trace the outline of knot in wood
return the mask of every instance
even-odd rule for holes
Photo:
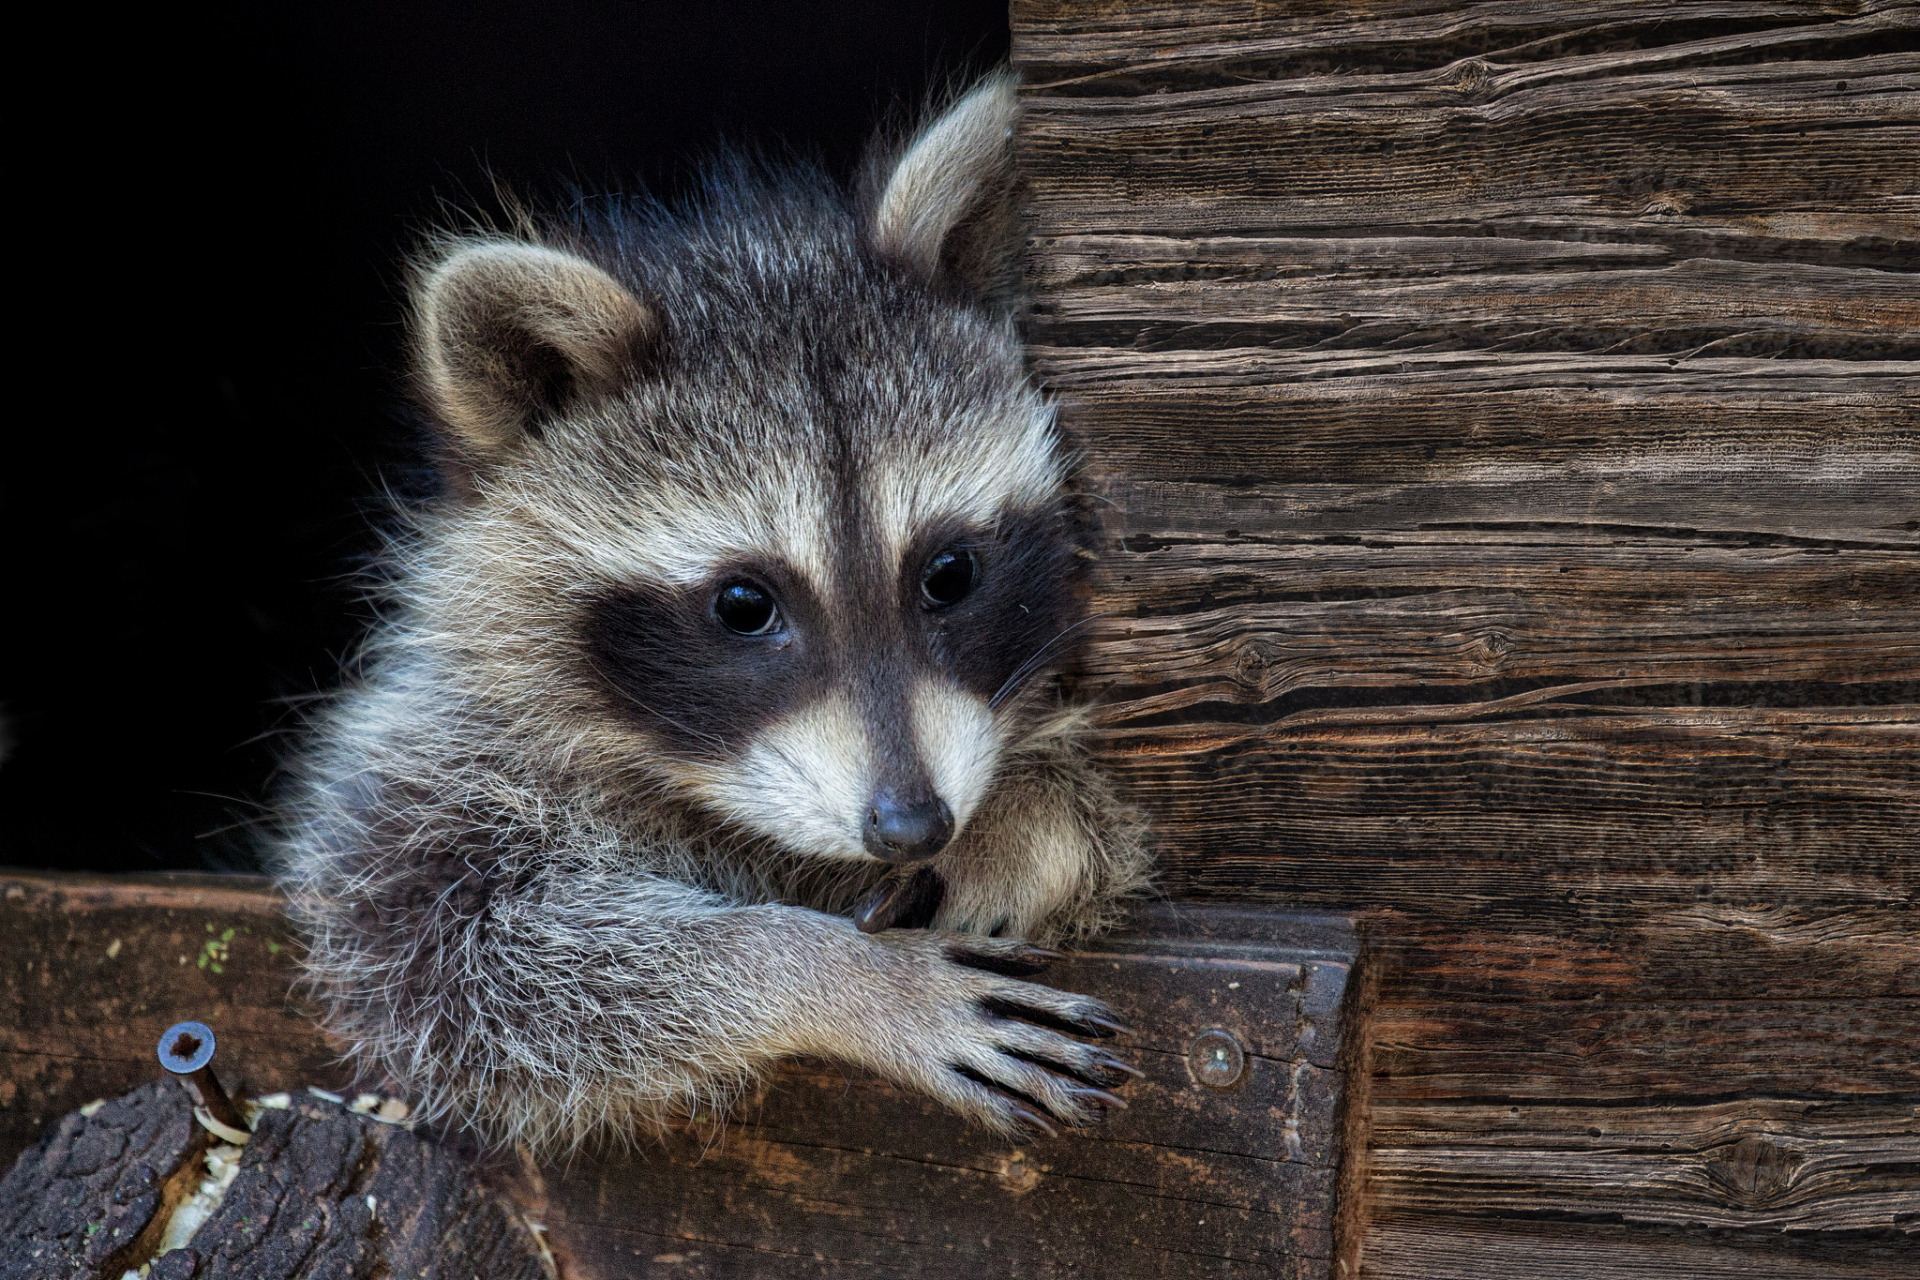
[[[1271,658],[1257,642],[1249,641],[1240,646],[1233,668],[1233,680],[1244,692],[1261,697],[1265,696]]]
[[[1694,197],[1683,191],[1667,191],[1654,194],[1642,210],[1642,216],[1685,216],[1693,204]]]
[[[1474,659],[1483,669],[1498,669],[1515,647],[1513,639],[1507,634],[1498,630],[1488,630],[1478,635],[1472,643],[1471,650]]]
[[[1463,96],[1477,100],[1485,96],[1491,85],[1495,72],[1489,64],[1479,58],[1467,58],[1453,64],[1444,73],[1445,83]]]
[[[1784,1147],[1762,1135],[1747,1134],[1735,1142],[1714,1150],[1705,1167],[1709,1179],[1734,1205],[1749,1209],[1765,1208],[1784,1198],[1791,1186],[1795,1172],[1803,1158],[1800,1153]]]

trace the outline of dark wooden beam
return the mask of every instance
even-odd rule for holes
[[[914,1097],[826,1064],[796,1064],[724,1123],[702,1118],[662,1140],[646,1134],[538,1170],[508,1155],[489,1157],[485,1170],[542,1224],[569,1277],[839,1275],[847,1270],[939,1276],[1105,1274],[1147,1277],[1333,1275],[1345,1149],[1364,1140],[1365,1117],[1345,1102],[1366,1028],[1353,977],[1359,941],[1345,916],[1161,904],[1144,910],[1133,928],[1055,965],[1046,980],[1108,999],[1138,1031],[1117,1046],[1147,1073],[1123,1091],[1129,1104],[1098,1131],[1012,1149]],[[145,880],[18,874],[0,878],[0,935],[11,942],[0,972],[0,1023],[13,1036],[0,1063],[0,1120],[9,1158],[64,1112],[158,1075],[153,1046],[164,1027],[190,1016],[216,1029],[222,1078],[255,1094],[326,1083],[346,1094],[355,1087],[289,991],[296,943],[266,882],[232,878]],[[287,1135],[275,1138],[298,1168],[338,1165],[340,1142],[380,1139],[335,1132],[320,1118],[314,1154]],[[1207,1055],[1217,1047],[1235,1067],[1209,1077]]]
[[[1108,998],[1139,1031],[1122,1046],[1148,1074],[1125,1091],[1129,1105],[1097,1132],[1010,1149],[915,1098],[824,1066],[784,1072],[771,1090],[727,1124],[711,1124],[549,1181],[541,1215],[587,1275],[621,1275],[650,1259],[669,1259],[679,1274],[721,1277],[882,1275],[1039,1277],[1076,1274],[1145,1277],[1249,1276],[1315,1277],[1332,1275],[1346,1038],[1354,1033],[1348,987],[1356,939],[1339,917],[1207,908],[1157,908],[1130,930],[1056,966],[1045,980]],[[1216,1043],[1244,1062],[1221,1089],[1203,1083],[1206,1053]]]

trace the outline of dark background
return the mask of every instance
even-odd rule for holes
[[[878,121],[912,110],[930,87],[1006,56],[1005,1],[523,3],[350,4],[226,7],[192,27],[70,31],[38,48],[55,87],[16,121],[9,157],[23,270],[13,272],[17,333],[12,410],[0,454],[8,574],[0,605],[0,697],[13,747],[0,772],[0,863],[82,869],[251,868],[276,766],[298,725],[300,703],[329,687],[367,622],[353,574],[372,548],[384,489],[416,496],[431,484],[418,468],[399,378],[399,265],[422,232],[456,209],[488,209],[495,180],[518,193],[559,196],[570,182],[680,189],[701,155],[726,139],[817,154],[844,174]]]

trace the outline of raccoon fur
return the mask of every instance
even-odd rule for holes
[[[446,237],[420,261],[411,287],[416,382],[436,431],[446,491],[395,535],[383,620],[351,684],[319,718],[296,772],[279,862],[328,1024],[366,1069],[494,1142],[563,1149],[596,1132],[630,1133],[726,1104],[779,1060],[800,1054],[863,1066],[1009,1137],[1099,1122],[1131,1067],[1090,1040],[1117,1029],[1100,1002],[1026,981],[1050,956],[1034,944],[1078,939],[1109,925],[1149,875],[1142,827],[1086,759],[1081,715],[1063,703],[1054,677],[1083,618],[1088,541],[1052,410],[1026,376],[1017,330],[1011,79],[985,80],[869,168],[851,195],[817,173],[724,165],[691,209],[614,197],[503,233]]]

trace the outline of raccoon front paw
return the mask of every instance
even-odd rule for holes
[[[1108,1038],[1126,1031],[1102,1001],[1020,980],[1040,971],[1058,954],[1019,942],[959,934],[893,934],[877,940],[925,959],[925,982],[914,1010],[900,1012],[893,1030],[905,1033],[892,1073],[996,1133],[1019,1141],[1057,1133],[1056,1125],[1082,1129],[1104,1123],[1110,1110],[1127,1105],[1110,1090],[1143,1073],[1109,1051],[1074,1037]]]

